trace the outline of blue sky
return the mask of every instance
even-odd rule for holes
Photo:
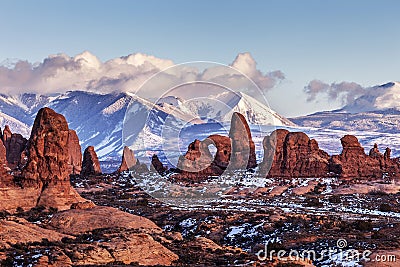
[[[250,52],[263,72],[281,70],[287,78],[267,94],[271,106],[283,115],[292,116],[337,107],[341,104],[321,97],[315,102],[307,102],[303,89],[311,80],[318,79],[327,83],[346,81],[359,83],[363,86],[370,86],[400,79],[400,1],[369,1],[180,1],[104,1],[98,0],[74,1],[14,1],[0,1],[0,31],[2,35],[0,46],[0,62],[8,58],[25,59],[32,62],[41,61],[50,54],[63,53],[73,56],[87,49],[103,61],[137,52],[145,53],[172,60],[176,63],[198,60],[207,60],[229,64],[240,52]]]

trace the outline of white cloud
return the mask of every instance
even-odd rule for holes
[[[324,94],[328,96],[329,100],[334,100],[332,101],[340,100],[342,103],[344,105],[352,103],[356,99],[367,92],[367,89],[358,84],[354,82],[347,82],[333,83],[329,84],[318,80],[311,80],[308,85],[304,87],[304,91],[308,96],[306,101],[312,101],[316,100],[318,95]]]
[[[26,61],[17,61],[13,67],[0,66],[0,91],[7,93],[21,93],[25,92],[48,93],[63,92],[69,90],[85,90],[102,92],[121,91],[128,91],[135,92],[148,78],[164,69],[174,66],[174,62],[167,59],[161,59],[154,56],[138,53],[102,62],[94,55],[86,51],[74,57],[63,54],[52,55],[46,58],[40,63],[35,65]],[[248,80],[241,76],[240,72],[245,74],[251,79],[263,90],[268,90],[285,77],[281,71],[273,71],[265,74],[256,68],[256,62],[249,53],[243,53],[238,55],[231,65],[232,69],[224,67],[212,67],[202,70],[183,65],[179,68],[174,68],[157,77],[166,87],[170,84],[184,83],[185,81],[202,80],[224,84],[235,89],[244,89],[251,87]]]

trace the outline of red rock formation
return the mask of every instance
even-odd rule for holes
[[[231,153],[231,140],[229,137],[218,135],[211,135],[202,141],[196,140],[189,145],[185,156],[181,156],[178,163],[178,168],[182,172],[178,175],[173,177],[180,180],[198,181],[204,178],[221,175],[229,164]],[[209,146],[214,146],[217,150],[214,157],[210,152]]]
[[[285,129],[278,129],[273,131],[270,136],[266,136],[263,140],[264,157],[262,162],[260,165],[260,171],[262,175],[267,175],[269,171],[272,174],[277,174],[281,173],[281,164],[283,161],[283,146],[286,136],[290,132]]]
[[[27,142],[27,141],[28,140],[21,135],[22,134],[12,133],[8,125],[6,125],[3,133],[2,138],[4,145],[6,149],[6,153],[7,157],[8,165],[11,169],[14,169],[18,167],[20,161],[21,155],[21,153],[25,150]]]
[[[227,137],[219,135],[212,135],[208,137],[202,142],[209,147],[210,145],[214,145],[217,149],[213,163],[216,166],[223,170],[225,170],[228,166],[230,161],[231,155],[231,139]]]
[[[68,146],[69,156],[68,169],[70,174],[75,175],[79,175],[81,171],[82,167],[82,156],[81,147],[79,143],[79,139],[75,131],[73,130],[69,130],[68,139]]]
[[[82,165],[81,176],[83,176],[98,175],[102,173],[99,161],[96,153],[93,146],[90,146],[85,149],[83,159]]]
[[[377,144],[375,143],[373,148],[369,151],[369,156],[374,158],[378,158],[382,157],[382,155],[379,151]]]
[[[232,149],[229,169],[242,169],[253,168],[257,166],[255,150],[255,145],[252,139],[250,129],[244,116],[238,112],[234,112],[232,116],[230,129],[229,136],[232,141]]]
[[[206,144],[196,139],[195,141],[189,144],[188,149],[184,157],[180,157],[177,167],[181,170],[185,172],[197,173],[203,171],[211,165],[213,158]]]
[[[127,171],[134,168],[138,162],[135,157],[134,154],[134,153],[129,147],[125,146],[123,150],[122,161],[120,166],[117,171],[119,173],[126,171]]]
[[[60,210],[69,209],[72,203],[84,201],[75,191],[70,184],[68,166],[69,155],[68,150],[68,135],[69,131],[67,122],[63,116],[48,108],[43,108],[38,113],[34,123],[26,151],[27,161],[21,172],[21,176],[15,178],[16,184],[0,191],[0,209],[14,210],[18,207],[28,209],[38,205],[46,207],[53,207]]]
[[[3,186],[11,182],[13,178],[8,172],[7,162],[6,155],[6,149],[2,142],[0,142],[0,186],[3,185]],[[0,131],[1,133],[1,129]]]
[[[400,175],[398,163],[394,160],[390,159],[390,149],[386,149],[384,156],[379,151],[377,145],[375,144],[373,149],[371,149],[369,155],[366,155],[363,148],[356,137],[351,135],[347,135],[340,139],[341,141],[343,149],[340,155],[333,155],[330,162],[330,170],[338,174],[341,178],[348,179],[380,179],[384,177],[397,177]]]
[[[22,172],[24,178],[39,182],[58,181],[62,181],[69,180],[68,161],[69,161],[68,144],[69,129],[66,119],[61,115],[48,108],[42,108],[38,113],[33,126],[27,150],[28,161]]]
[[[164,175],[168,168],[163,165],[156,154],[155,153],[152,157],[151,166],[150,165],[150,170],[158,172],[160,175]]]
[[[328,175],[329,171],[329,160],[330,156],[325,152],[319,149],[317,141],[313,139],[310,140],[308,136],[301,132],[295,132],[291,133],[285,130],[276,130],[268,137],[264,138],[264,159],[260,169],[266,170],[270,167],[268,177],[324,177]],[[275,154],[273,152],[275,148]]]
[[[204,178],[221,175],[226,169],[230,170],[245,169],[257,167],[255,151],[255,145],[252,139],[250,129],[243,115],[239,113],[235,112],[232,117],[229,137],[218,135],[211,135],[202,141],[196,140],[189,145],[186,154],[180,157],[177,168],[183,171],[178,175],[173,178],[197,181]],[[209,149],[210,146],[215,146],[217,150],[214,158]]]

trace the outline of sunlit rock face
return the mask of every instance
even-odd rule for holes
[[[36,206],[52,207],[60,210],[69,209],[71,204],[84,201],[76,192],[70,184],[69,157],[69,147],[68,142],[70,133],[66,119],[61,115],[48,108],[42,108],[38,113],[35,120],[25,153],[26,159],[26,163],[22,169],[21,174],[13,179],[13,183],[0,192],[0,210],[14,210],[18,207],[25,209],[29,209]]]

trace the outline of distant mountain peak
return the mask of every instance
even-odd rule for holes
[[[361,96],[354,100],[354,102],[347,105],[340,110],[343,111],[353,113],[365,112],[374,111],[381,111],[389,109],[393,109],[400,110],[400,82],[395,81],[376,86],[366,89],[365,94]]]

